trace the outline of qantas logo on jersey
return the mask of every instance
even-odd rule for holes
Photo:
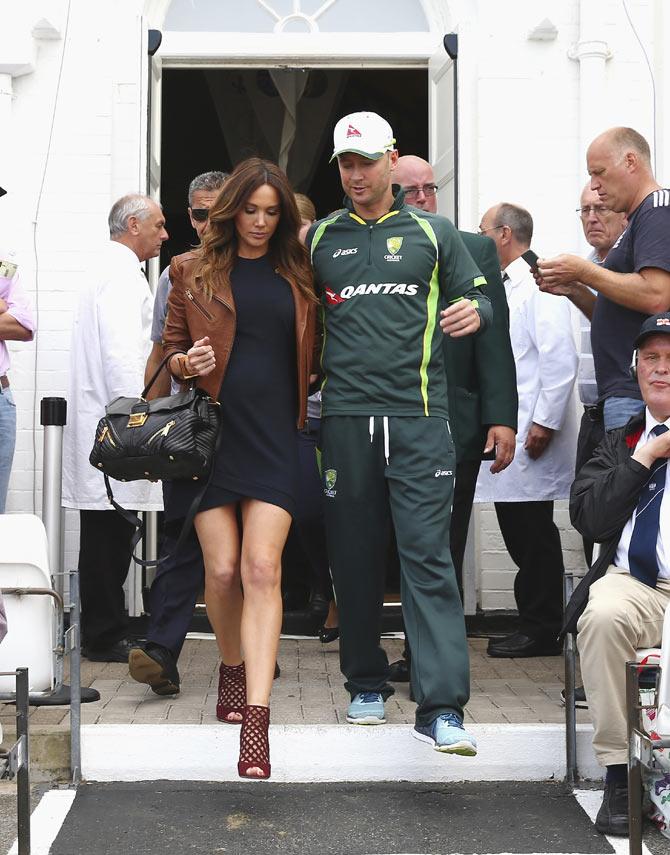
[[[412,296],[418,293],[418,284],[396,283],[370,283],[357,286],[350,285],[343,288],[338,295],[329,286],[325,287],[326,302],[331,305],[337,305],[356,296],[369,295],[399,295]]]

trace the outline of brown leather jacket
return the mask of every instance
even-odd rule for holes
[[[227,367],[236,332],[236,311],[231,287],[219,283],[211,300],[207,299],[194,275],[194,270],[199,254],[197,250],[176,256],[172,260],[169,274],[172,287],[169,295],[167,316],[163,336],[163,346],[164,356],[187,352],[195,340],[208,336],[216,357],[216,369],[208,375],[198,378],[197,384],[213,398],[217,399]],[[306,419],[307,397],[314,346],[316,310],[317,303],[308,301],[293,282],[286,277],[292,289],[295,306],[295,320],[298,398],[297,426],[302,429]]]

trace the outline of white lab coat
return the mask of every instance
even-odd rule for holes
[[[138,396],[142,392],[145,365],[151,346],[150,336],[153,298],[135,253],[123,244],[112,240],[98,258],[80,295],[73,326],[67,416],[67,424],[64,431],[63,464],[63,503],[65,507],[89,510],[110,510],[102,473],[92,467],[88,459],[94,442],[96,427],[108,403],[118,396]],[[123,482],[111,479],[115,500],[128,509],[151,511],[162,509],[161,485],[147,481]]]
[[[510,337],[516,365],[519,403],[515,458],[507,469],[495,475],[490,474],[491,461],[483,461],[478,477],[475,502],[545,501],[567,498],[573,478],[576,447],[576,418],[572,395],[578,362],[572,327],[570,305],[568,299],[540,292],[527,265],[521,257],[504,269],[509,278],[505,285],[510,317]],[[556,431],[544,453],[536,460],[532,460],[523,448],[530,427],[533,422]]]

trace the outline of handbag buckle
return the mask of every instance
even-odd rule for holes
[[[143,426],[148,418],[148,412],[143,412],[141,413],[134,413],[130,415],[127,427],[131,428]]]

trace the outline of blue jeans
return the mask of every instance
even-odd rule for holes
[[[604,427],[606,432],[626,425],[630,418],[639,414],[644,410],[645,405],[642,400],[625,397],[611,397],[604,400],[603,415]]]
[[[8,486],[15,446],[16,432],[16,408],[10,388],[4,389],[0,387],[0,513],[4,513]]]

